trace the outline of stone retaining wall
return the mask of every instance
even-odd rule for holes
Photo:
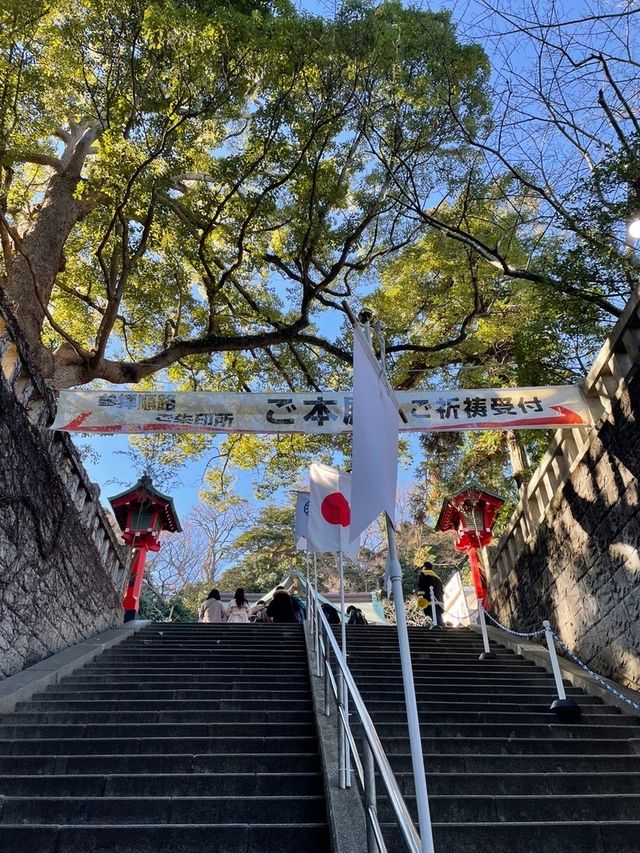
[[[547,617],[564,642],[595,671],[635,689],[640,688],[640,439],[640,368],[636,365],[627,372],[606,412],[597,422],[580,455],[555,492],[538,523],[514,554],[509,552],[509,533],[488,553],[490,592],[494,605],[493,614],[505,625],[520,631],[536,630]]]
[[[6,677],[65,648],[123,622],[122,594],[128,575],[129,553],[119,542],[99,501],[99,488],[90,482],[69,436],[46,429],[55,412],[55,400],[32,363],[21,336],[5,305],[0,301],[0,678]]]

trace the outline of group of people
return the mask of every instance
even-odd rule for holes
[[[212,589],[200,608],[198,614],[200,622],[211,623],[245,624],[251,622],[295,623],[304,622],[306,607],[303,601],[282,586],[278,586],[269,604],[261,599],[252,607],[246,598],[243,588],[238,588],[226,609],[220,598],[220,592],[216,589]],[[429,603],[424,609],[425,614],[433,618],[433,611],[429,600],[432,589],[435,597],[436,627],[445,627],[443,615],[443,605],[444,593],[442,581],[434,570],[431,563],[427,561],[418,570],[418,591],[423,594]],[[360,609],[351,605],[347,609],[348,625],[368,624]],[[327,602],[321,606],[329,624],[340,624],[340,618],[337,610]]]
[[[222,603],[219,590],[213,588],[199,609],[199,621],[206,623],[246,624],[250,622],[299,623],[304,621],[306,608],[304,602],[280,585],[275,591],[272,600],[268,605],[263,599],[252,606],[247,600],[243,588],[238,588],[226,609]]]
[[[245,624],[251,622],[297,623],[304,622],[306,607],[303,601],[282,586],[278,586],[269,604],[262,600],[251,606],[245,596],[244,588],[238,588],[226,609],[222,602],[219,590],[213,588],[199,609],[199,622],[211,623]],[[366,619],[359,608],[351,606],[347,608],[348,624],[367,624]],[[341,621],[337,610],[328,603],[323,603],[322,608],[330,624],[336,624]]]

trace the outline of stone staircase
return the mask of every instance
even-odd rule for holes
[[[134,853],[168,851],[175,853],[289,853],[330,850],[323,784],[302,625],[246,625],[156,624],[145,627],[69,677],[0,718],[0,852],[5,853]]]
[[[480,662],[481,637],[466,628],[436,631],[409,629],[436,852],[441,853],[638,853],[640,849],[640,730],[638,720],[567,684],[567,694],[579,703],[583,715],[578,723],[562,724],[548,708],[555,697],[553,676],[503,647],[491,645],[498,659]],[[352,626],[347,635],[349,664],[415,819],[416,811],[396,628],[374,626]],[[378,796],[378,811],[391,852],[404,850],[385,796]]]

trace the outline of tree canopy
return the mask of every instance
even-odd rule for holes
[[[626,243],[624,221],[640,206],[638,52],[640,10],[578,2],[569,16],[552,1],[472,0],[458,17],[389,1],[346,0],[330,18],[298,12],[287,0],[80,0],[6,0],[0,12],[0,289],[13,310],[43,374],[58,389],[99,381],[150,387],[158,378],[178,389],[241,390],[348,388],[351,344],[341,299],[371,307],[384,322],[384,342],[393,383],[402,388],[579,382],[610,323],[638,281],[638,261]],[[218,454],[291,483],[310,455],[327,451],[316,439],[243,437],[222,441]],[[507,437],[456,438],[455,455],[447,457],[453,438],[426,438],[432,472],[438,459],[486,470],[494,483],[503,474]],[[166,450],[174,461],[208,446],[202,438],[169,439]],[[533,461],[538,451],[537,437],[524,437]]]
[[[321,353],[349,362],[349,351],[318,330],[324,310],[335,310],[375,261],[393,254],[412,240],[417,226],[405,216],[380,153],[413,150],[434,163],[434,180],[460,157],[460,120],[471,134],[485,111],[486,58],[479,46],[459,44],[449,15],[404,8],[397,2],[344,4],[333,21],[297,14],[284,2],[275,9],[264,5],[94,0],[77,3],[10,0],[3,14],[0,119],[2,286],[45,375],[60,389],[98,379],[134,383],[165,369],[171,381],[242,389],[256,382],[317,382],[325,378]]]

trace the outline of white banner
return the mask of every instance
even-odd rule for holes
[[[230,433],[236,432],[336,434],[352,432],[353,398],[350,391],[293,393],[132,392],[108,391],[61,391],[56,419],[51,429],[71,432],[109,434],[156,432]],[[550,386],[501,389],[474,389],[447,391],[419,391],[395,392],[407,420],[399,423],[401,431],[440,431],[563,427],[576,428],[592,424],[588,407],[576,386]]]
[[[400,418],[398,414],[399,403],[386,380],[381,363],[377,360],[361,326],[356,323],[353,330],[354,418],[352,445],[352,503],[351,534],[354,538],[361,535],[382,512],[394,523],[397,483],[398,453],[398,442]]]

